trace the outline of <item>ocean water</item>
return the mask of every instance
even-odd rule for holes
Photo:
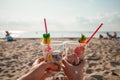
[[[91,31],[52,31],[50,32],[51,38],[78,38],[82,35],[80,34],[83,34],[88,37],[90,37],[91,36],[93,32]],[[10,35],[16,38],[42,38],[42,35],[46,32],[42,31],[8,31],[12,34]],[[106,34],[106,31],[100,32],[98,31],[95,35],[94,37],[98,38],[101,33],[104,37],[108,36]],[[5,31],[0,31],[0,38],[5,38]],[[120,37],[120,31],[117,31],[117,36]],[[114,33],[114,31],[110,31],[112,32],[108,32],[113,35]]]

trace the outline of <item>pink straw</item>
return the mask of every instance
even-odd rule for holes
[[[99,26],[91,36],[87,41],[86,44],[88,44],[93,37],[100,28],[101,28],[103,24],[102,22]]]
[[[45,29],[46,33],[48,33],[46,21],[45,17],[44,19]]]

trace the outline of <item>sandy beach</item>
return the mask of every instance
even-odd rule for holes
[[[85,58],[86,62],[84,75],[84,80],[119,80],[120,78],[120,41],[116,40],[97,39],[93,39],[87,47],[86,46],[85,53]],[[31,67],[31,66],[35,59],[39,58],[42,54],[42,45],[40,44],[42,39],[17,39],[17,40],[12,42],[8,42],[3,39],[0,39],[0,80],[15,80],[21,76],[28,72]],[[70,40],[72,41],[76,41],[79,39],[67,38],[64,39],[62,38],[58,39],[51,39],[54,40],[66,41]],[[49,80],[51,79],[47,79],[45,80]]]

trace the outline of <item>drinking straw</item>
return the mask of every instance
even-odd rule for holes
[[[93,33],[90,38],[86,41],[86,45],[85,46],[87,45],[96,33],[102,26],[103,24],[102,22],[98,27]]]
[[[48,34],[47,35],[48,32],[46,21],[46,18],[44,18],[45,30],[47,36]],[[50,50],[51,50],[51,48],[49,44],[48,43],[47,49]],[[46,41],[47,43],[47,39],[45,39]]]
[[[44,19],[45,29],[46,33],[48,33],[46,21],[45,17]]]

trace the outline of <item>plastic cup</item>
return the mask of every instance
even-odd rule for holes
[[[63,54],[64,46],[63,41],[52,41],[51,44],[47,45],[49,44],[42,44],[43,54],[44,58],[46,62],[53,62],[59,64],[57,65],[61,65],[61,61]]]
[[[72,41],[70,41],[65,44],[65,48],[66,58],[68,61],[69,62],[74,65],[78,65],[79,64],[82,59],[83,61],[84,55],[85,46],[84,48],[85,43],[80,43]]]

